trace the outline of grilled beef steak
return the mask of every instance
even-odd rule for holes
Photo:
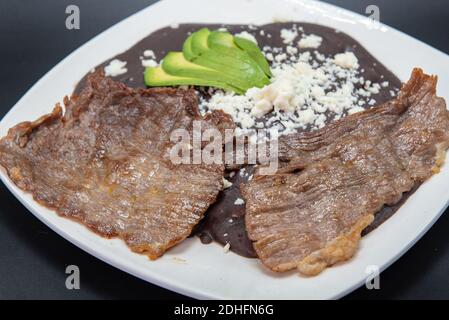
[[[329,266],[352,257],[357,248],[361,233],[373,220],[375,214],[382,206],[396,204],[405,193],[438,171],[443,162],[449,142],[449,116],[444,99],[436,96],[437,77],[427,76],[419,69],[415,69],[409,82],[405,84],[396,99],[367,111],[349,116],[315,132],[284,136],[280,141],[280,158],[288,163],[280,169],[275,176],[256,176],[242,188],[246,202],[246,228],[258,256],[267,267],[274,271],[285,271],[296,268],[304,275],[316,275]]]
[[[64,115],[61,106],[57,105],[51,113],[33,122],[24,122],[10,129],[8,135],[0,140],[0,162],[16,185],[32,194],[39,203],[55,210],[59,215],[75,219],[101,235],[108,237],[120,237],[134,251],[143,253],[154,259],[160,256],[169,248],[184,240],[199,221],[222,187],[223,165],[172,164],[168,154],[171,146],[170,135],[174,129],[186,129],[190,132],[194,120],[200,120],[205,128],[233,128],[233,124],[228,116],[219,112],[204,119],[199,115],[196,95],[193,90],[160,89],[131,89],[104,76],[99,71],[89,77],[79,96],[65,99],[66,111]]]

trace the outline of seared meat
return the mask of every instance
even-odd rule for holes
[[[318,131],[310,133],[287,135],[280,140],[280,158],[288,163],[272,176],[257,176],[242,188],[246,202],[246,228],[258,256],[267,267],[274,271],[285,271],[296,268],[304,275],[316,275],[328,266],[352,257],[357,248],[361,233],[373,220],[375,213],[385,205],[395,204],[401,199],[402,195],[437,172],[443,163],[449,140],[449,116],[444,99],[436,97],[437,78],[426,75],[419,69],[415,69],[409,82],[405,84],[396,99],[367,111],[349,116]]]
[[[66,111],[64,115],[61,106],[57,105],[52,113],[32,122],[24,122],[10,129],[8,135],[0,140],[0,162],[16,185],[32,194],[39,203],[53,209],[60,215],[77,220],[102,236],[122,238],[133,251],[144,253],[153,259],[162,255],[165,251],[190,235],[192,229],[199,221],[222,187],[223,165],[172,164],[168,154],[171,148],[170,135],[175,129],[187,129],[190,133],[194,119],[201,121],[204,128],[232,128],[233,124],[229,117],[222,113],[212,115],[203,120],[199,114],[196,96],[194,90],[159,89],[131,89],[104,76],[101,72],[90,76],[79,96],[65,99]]]

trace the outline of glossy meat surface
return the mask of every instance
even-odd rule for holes
[[[169,152],[173,144],[170,140],[170,134],[176,129],[191,130],[193,121],[198,120],[207,128],[214,128],[216,124],[234,126],[225,114],[218,114],[219,122],[212,115],[204,120],[199,114],[196,94],[193,90],[159,89],[132,89],[103,76],[101,71],[91,75],[78,96],[65,99],[66,111],[63,116],[62,106],[57,105],[51,114],[46,115],[33,122],[24,122],[10,129],[8,135],[0,140],[0,164],[4,167],[15,184],[22,189],[31,193],[38,202],[56,211],[59,215],[77,220],[102,236],[122,238],[133,251],[144,253],[153,259],[163,255],[164,251],[188,237],[222,187],[223,167],[219,165],[174,164],[170,161]]]
[[[349,116],[312,133],[286,135],[280,140],[280,158],[287,163],[275,176],[257,176],[242,188],[246,203],[246,228],[258,256],[266,266],[274,271],[286,271],[296,268],[304,275],[316,275],[329,266],[352,257],[357,248],[361,233],[373,220],[375,215],[383,206],[397,203],[405,192],[410,190],[438,171],[443,162],[449,142],[449,117],[444,99],[436,97],[436,77],[427,76],[420,69],[415,69],[409,82],[405,84],[397,98],[373,109]]]

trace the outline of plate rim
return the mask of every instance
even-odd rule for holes
[[[23,194],[26,193],[12,183],[6,174],[4,168],[1,168],[0,178],[9,190],[30,212],[47,226],[68,241],[72,243],[81,249],[106,263],[135,276],[143,280],[172,291],[191,297],[199,299],[221,299],[226,297],[222,295],[206,293],[202,292],[194,288],[190,288],[177,281],[165,278],[157,277],[153,275],[144,274],[127,266],[119,261],[121,259],[113,259],[106,253],[92,249],[92,247],[84,243],[56,224],[51,223],[44,214],[40,212],[31,205],[30,200]],[[139,11],[120,21],[94,37],[79,47],[59,62],[39,79],[14,105],[5,115],[0,123],[3,124],[5,120],[13,114],[17,106],[27,99],[40,86],[45,83],[47,79],[80,52],[95,44],[98,39],[109,33],[113,33],[117,28],[145,12],[154,8],[162,6],[168,3],[176,3],[184,0],[162,0],[151,5]],[[380,271],[383,271],[402,256],[406,252],[427,232],[440,217],[449,205],[449,199],[446,198],[444,206],[437,210],[428,224],[423,227],[413,240],[408,242],[401,250],[382,265]],[[299,4],[311,4],[326,8],[328,10],[336,10],[344,12],[349,15],[359,18],[368,19],[361,15],[334,5],[318,1],[306,0],[281,0],[284,2],[289,2]],[[422,41],[414,38],[403,32],[382,24],[388,31],[407,38],[416,42],[423,46],[447,57],[447,55],[441,51],[426,44]],[[359,281],[336,294],[326,297],[329,299],[337,299],[351,292],[362,285],[364,281]]]

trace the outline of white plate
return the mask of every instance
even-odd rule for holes
[[[294,273],[274,274],[264,269],[257,259],[246,259],[232,253],[225,254],[219,245],[202,245],[197,238],[188,239],[153,263],[143,256],[132,253],[120,240],[106,240],[89,231],[81,225],[59,217],[53,212],[39,205],[27,194],[18,189],[1,170],[1,179],[16,197],[36,216],[52,229],[79,247],[100,259],[124,271],[162,287],[196,298],[242,299],[325,299],[341,297],[365,283],[367,266],[375,265],[383,270],[396,260],[414,244],[432,225],[448,205],[449,191],[449,166],[445,165],[441,173],[431,178],[409,199],[393,217],[363,239],[357,255],[349,262],[330,268],[315,278],[303,278]],[[33,86],[2,120],[0,124],[0,136],[5,135],[8,128],[22,121],[34,119],[51,110],[54,104],[72,91],[77,81],[94,66],[123,51],[156,29],[174,23],[182,22],[265,23],[278,19],[312,22],[334,27],[351,35],[403,80],[407,80],[413,67],[421,65],[427,73],[440,74],[439,94],[449,100],[449,77],[444,70],[449,70],[449,57],[442,53],[404,34],[383,25],[373,26],[367,18],[323,3],[307,0],[164,0],[133,15],[91,40],[62,61]]]

